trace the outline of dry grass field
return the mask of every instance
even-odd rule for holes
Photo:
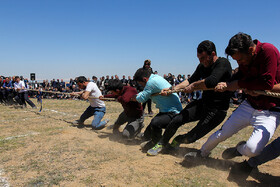
[[[247,140],[253,128],[246,128],[236,135],[218,145],[213,151],[208,160],[201,163],[183,164],[183,155],[191,150],[200,148],[209,135],[190,145],[181,145],[180,154],[174,155],[161,154],[155,157],[149,157],[140,151],[139,140],[126,141],[112,134],[112,130],[104,129],[100,131],[92,131],[89,127],[78,129],[69,123],[78,118],[89,104],[85,101],[65,100],[44,100],[43,102],[43,110],[40,114],[36,109],[16,109],[11,107],[0,105],[0,186],[131,186],[135,187],[140,186],[238,186],[238,184],[227,180],[229,172],[229,166],[235,162],[241,162],[245,157],[238,158],[228,161],[221,159],[221,153],[225,148],[236,145],[241,140]],[[280,159],[276,159],[259,167],[259,171],[255,171],[247,180],[244,186],[280,186]],[[113,123],[122,109],[121,104],[114,102],[106,102],[107,111],[105,118],[110,119],[109,126]],[[177,133],[188,132],[196,123],[191,123],[181,127]],[[145,117],[145,127],[150,123],[151,117]],[[279,137],[279,128],[273,138]],[[86,121],[86,125],[90,125],[91,119]],[[233,109],[229,109],[228,116]]]

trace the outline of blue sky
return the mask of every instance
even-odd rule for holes
[[[202,41],[207,39],[213,41],[216,45],[218,56],[224,56],[224,50],[230,38],[240,31],[251,35],[253,39],[258,39],[262,42],[268,42],[273,44],[280,50],[280,28],[279,24],[280,12],[280,1],[274,0],[269,1],[251,0],[222,1],[214,0],[198,0],[194,1],[188,0],[51,0],[0,0],[0,75],[22,75],[29,78],[29,73],[36,72],[36,79],[45,79],[60,78],[67,79],[82,75],[87,77],[107,75],[133,75],[136,70],[143,65],[144,59],[152,59],[152,70],[157,70],[160,75],[170,72],[174,74],[191,74],[199,63],[196,54],[196,47]],[[231,60],[233,67],[237,67],[236,62]]]

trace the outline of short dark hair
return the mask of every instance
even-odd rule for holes
[[[227,48],[226,47],[225,52],[226,54],[231,56],[238,52],[247,54],[249,51],[249,47],[253,46],[253,41],[250,35],[240,32],[239,33],[233,36],[229,41]]]
[[[80,76],[76,78],[75,81],[77,83],[82,83],[87,82],[89,81],[85,78],[87,77],[81,76]]]
[[[198,46],[197,49],[197,53],[202,54],[200,53],[205,52],[209,55],[212,55],[210,54],[214,51],[217,56],[217,54],[215,45],[212,41],[206,40],[202,41]]]
[[[108,87],[106,88],[110,91],[116,91],[118,88],[118,90],[122,90],[123,89],[123,85],[121,81],[122,80],[113,79],[115,80],[112,80],[108,82]]]
[[[96,76],[92,76],[92,79],[97,79],[97,77]]]
[[[137,81],[143,82],[143,78],[145,77],[149,78],[151,74],[151,71],[149,69],[139,68],[134,75],[134,80]]]
[[[19,79],[20,77],[19,76],[15,76],[15,79]]]

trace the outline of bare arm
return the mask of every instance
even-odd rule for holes
[[[184,88],[188,86],[189,84],[189,82],[186,78],[186,80],[179,84],[174,87],[174,90],[176,90]]]
[[[86,100],[87,99],[88,99],[90,92],[89,91],[85,91],[81,96],[82,96],[82,98]]]
[[[201,80],[191,83],[189,86],[187,86],[184,91],[186,93],[190,93],[196,90],[206,90],[207,88],[205,84],[205,79]]]

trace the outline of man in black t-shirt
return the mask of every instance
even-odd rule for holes
[[[196,90],[204,90],[201,99],[192,101],[176,116],[172,120],[168,125],[161,140],[151,149],[146,153],[149,155],[154,156],[158,154],[162,149],[168,145],[169,141],[176,132],[179,127],[187,123],[199,120],[199,121],[195,127],[187,133],[176,137],[168,148],[178,148],[181,143],[192,143],[204,136],[220,124],[225,119],[228,107],[229,109],[230,92],[219,93],[212,90],[206,90],[209,88],[213,88],[220,82],[225,82],[230,81],[232,69],[229,61],[225,58],[218,57],[214,43],[208,40],[205,40],[198,45],[197,52],[197,56],[200,62],[195,71],[190,78],[186,80],[174,87],[175,90],[183,88],[185,93],[191,93]],[[168,88],[161,91],[161,95],[167,95]]]

